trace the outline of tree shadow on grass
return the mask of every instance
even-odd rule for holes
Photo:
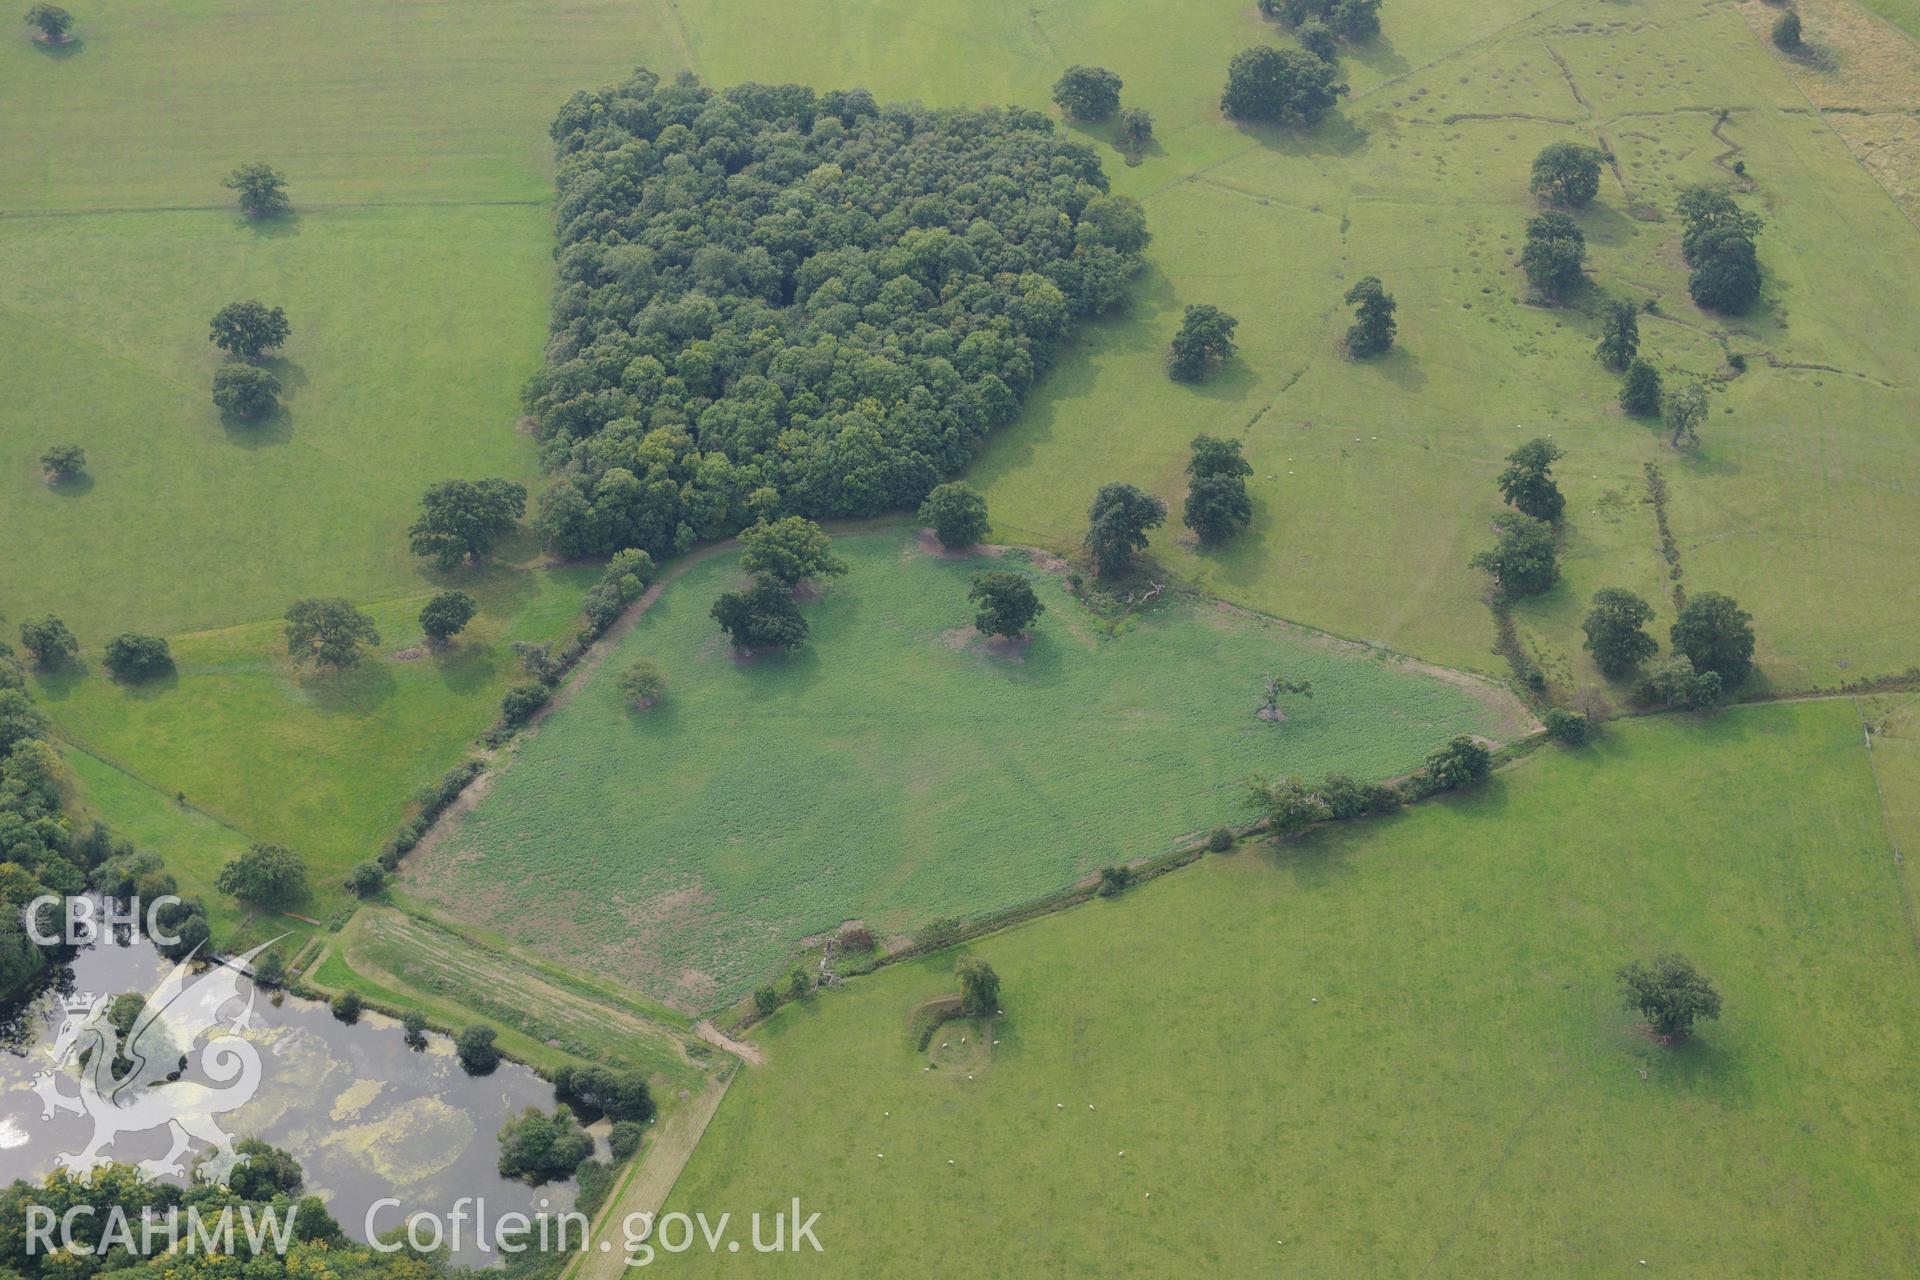
[[[86,41],[77,36],[68,36],[65,40],[58,42],[50,42],[36,35],[31,38],[31,43],[41,55],[57,61],[64,61],[77,55],[84,49]]]
[[[1300,127],[1229,120],[1243,136],[1275,153],[1299,157],[1348,157],[1360,150],[1369,139],[1369,131],[1344,112],[1331,112],[1313,127]]]
[[[296,362],[286,358],[277,356],[264,358],[258,362],[258,366],[273,374],[281,384],[284,389],[291,390],[305,387],[310,382],[303,366]]]
[[[170,659],[165,670],[134,681],[115,680],[114,682],[127,698],[143,702],[156,700],[167,696],[176,690],[181,680],[177,667]]]
[[[252,217],[242,213],[238,215],[240,223],[257,237],[271,239],[288,238],[299,234],[301,229],[301,214],[296,210],[290,210],[284,213],[267,217]]]
[[[219,415],[220,424],[229,442],[239,447],[251,450],[285,445],[290,442],[293,434],[293,415],[283,403],[269,414],[257,419],[243,419],[222,411]]]
[[[55,479],[46,484],[49,491],[62,497],[75,498],[82,497],[93,490],[95,482],[91,474],[84,472]]]
[[[1412,65],[1383,33],[1359,45],[1343,44],[1341,50],[1343,56],[1375,73],[1385,80],[1404,74],[1412,69]]]
[[[390,664],[378,659],[364,658],[357,665],[340,670],[322,666],[305,666],[295,674],[294,679],[312,706],[324,714],[358,716],[368,714],[392,697],[397,683]]]
[[[1356,363],[1376,369],[1381,376],[1404,392],[1415,394],[1423,390],[1428,382],[1419,357],[1404,346],[1397,343],[1389,351],[1380,356]]]
[[[64,702],[90,674],[86,664],[73,658],[51,666],[33,664],[26,667],[35,687],[35,697],[42,702]]]
[[[424,650],[426,658],[447,689],[457,694],[468,695],[479,692],[490,684],[501,660],[500,650],[488,642],[462,639],[437,649],[429,646]]]

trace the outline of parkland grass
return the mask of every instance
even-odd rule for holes
[[[984,644],[972,631],[967,576],[996,560],[931,554],[909,530],[840,537],[851,572],[805,606],[813,639],[793,657],[736,657],[707,614],[712,600],[740,577],[733,556],[707,558],[670,584],[584,687],[534,734],[461,827],[405,864],[405,892],[535,950],[629,980],[654,997],[705,1008],[769,976],[802,938],[859,918],[879,935],[908,933],[937,917],[976,915],[1050,893],[1101,867],[1161,852],[1196,830],[1251,816],[1238,807],[1240,783],[1251,771],[1388,777],[1409,770],[1454,732],[1513,733],[1512,704],[1490,689],[1438,679],[1399,659],[1186,599],[1136,614],[1115,636],[1069,592],[1058,574],[1032,565],[1047,612],[1024,648]],[[637,656],[658,661],[669,683],[665,701],[643,712],[622,701],[616,677]],[[1284,700],[1284,724],[1256,718],[1263,674],[1311,680],[1313,696]]]
[[[1278,850],[1263,843],[973,945],[1001,976],[1005,1016],[988,1025],[951,1024],[925,1055],[908,1029],[915,1004],[954,989],[952,952],[896,967],[786,1008],[754,1034],[768,1064],[744,1069],[666,1209],[768,1211],[797,1194],[819,1221],[825,1253],[783,1259],[791,1273],[1193,1274],[1608,1275],[1651,1269],[1692,1276],[1885,1275],[1911,1270],[1920,1196],[1910,1152],[1920,1133],[1902,1081],[1920,1042],[1916,964],[1853,706],[1839,701],[1736,710],[1711,719],[1620,723],[1587,751],[1540,750],[1475,793],[1319,833]],[[1681,949],[1719,984],[1726,1011],[1687,1044],[1660,1047],[1621,1009],[1612,973],[1621,962]],[[727,1262],[689,1254],[686,1271],[724,1270]],[[1227,1006],[1193,992],[1235,992]]]

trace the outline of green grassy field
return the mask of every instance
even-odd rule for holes
[[[998,1045],[959,1059],[961,1026],[942,1033],[949,1065],[929,1073],[906,1027],[914,1004],[953,988],[951,953],[890,970],[784,1010],[754,1035],[769,1060],[738,1081],[667,1207],[741,1214],[802,1196],[827,1252],[784,1259],[783,1273],[1562,1276],[1652,1273],[1694,1276],[1878,1276],[1911,1272],[1920,1243],[1920,1189],[1910,1154],[1920,1136],[1904,1075],[1920,1045],[1915,956],[1852,705],[1841,702],[1735,710],[1712,720],[1623,723],[1587,752],[1541,751],[1476,793],[1394,818],[1325,831],[1283,852],[1256,846],[976,944],[1004,982]],[[1685,1047],[1656,1047],[1619,1007],[1611,972],[1626,959],[1681,948],[1720,985],[1726,1012]],[[1229,1007],[1194,992],[1237,992]],[[726,1268],[687,1258],[683,1272]]]
[[[404,659],[393,655],[421,644],[416,615],[424,597],[403,598],[368,606],[385,641],[356,668],[336,673],[288,664],[282,623],[269,622],[174,637],[175,675],[142,685],[122,686],[92,663],[36,679],[36,695],[71,739],[170,797],[176,792],[250,838],[286,844],[306,857],[314,895],[299,911],[324,920],[351,902],[340,882],[349,867],[372,858],[403,819],[412,796],[460,760],[498,715],[498,700],[507,687],[526,679],[510,646],[513,639],[549,639],[573,626],[588,570],[501,571],[476,583],[485,611],[453,647]],[[184,886],[213,900],[212,882],[227,854],[183,849],[167,859]],[[109,796],[93,796],[93,778],[82,776],[83,787],[109,822],[117,821],[118,807]]]
[[[879,934],[913,929],[937,916],[970,916],[1046,894],[1101,866],[1164,851],[1185,833],[1248,816],[1237,808],[1239,782],[1252,770],[1385,777],[1408,770],[1449,733],[1514,731],[1505,695],[1430,678],[1390,657],[1196,603],[1141,614],[1115,639],[1048,573],[1039,587],[1048,609],[1029,647],[1015,655],[989,650],[971,632],[966,577],[988,561],[926,554],[912,531],[892,530],[837,539],[853,570],[806,607],[813,637],[794,657],[737,661],[707,614],[711,599],[740,577],[733,556],[708,558],[671,584],[570,703],[546,721],[453,838],[405,863],[406,892],[564,961],[621,976],[655,997],[703,1008],[735,995],[773,970],[802,937],[859,917]],[[658,660],[670,684],[664,704],[635,713],[617,691],[616,675],[639,654]],[[1270,670],[1313,681],[1313,697],[1287,699],[1283,725],[1256,719],[1261,676]]]

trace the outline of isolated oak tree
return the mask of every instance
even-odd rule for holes
[[[1493,517],[1498,536],[1495,547],[1474,556],[1470,564],[1491,573],[1502,591],[1509,596],[1517,598],[1540,594],[1551,588],[1558,579],[1556,550],[1552,528],[1545,522],[1522,514],[1506,512]]]
[[[1168,365],[1170,376],[1179,381],[1199,381],[1232,356],[1236,349],[1233,337],[1238,320],[1209,303],[1186,306],[1181,326],[1171,342]]]
[[[1658,369],[1645,359],[1635,357],[1628,366],[1619,399],[1623,412],[1636,417],[1653,417],[1660,414],[1663,401],[1662,379]]]
[[[441,569],[450,569],[468,561],[479,563],[514,528],[526,509],[526,487],[498,477],[475,480],[449,480],[430,487],[421,498],[421,515],[409,529],[409,546],[414,554],[432,558]]]
[[[1595,593],[1582,626],[1587,638],[1584,645],[1601,671],[1608,676],[1617,676],[1652,657],[1658,650],[1658,643],[1643,629],[1653,616],[1652,606],[1638,596],[1621,588],[1603,588]]]
[[[152,634],[125,632],[110,639],[104,651],[103,664],[116,678],[129,683],[135,683],[158,677],[172,669],[170,646],[165,638]]]
[[[798,649],[806,640],[809,628],[794,599],[790,587],[764,576],[745,592],[728,591],[716,599],[709,613],[739,649]]]
[[[976,629],[983,634],[1016,639],[1026,634],[1045,607],[1035,593],[1031,579],[1025,574],[1006,569],[972,574],[967,598],[977,606],[974,622]]]
[[[266,351],[284,345],[290,335],[290,327],[282,307],[268,307],[255,299],[228,304],[214,316],[210,325],[210,339],[217,347],[244,360],[256,360]]]
[[[1167,511],[1166,504],[1130,484],[1110,482],[1098,491],[1089,508],[1089,527],[1084,544],[1094,560],[1096,571],[1101,577],[1111,577],[1125,572],[1131,565],[1133,555],[1148,545],[1147,531],[1163,524]]]
[[[1626,1008],[1638,1011],[1657,1034],[1670,1042],[1688,1038],[1698,1020],[1718,1018],[1723,1002],[1714,986],[1685,956],[1663,952],[1650,964],[1636,961],[1622,967],[1617,974]]]
[[[1530,188],[1533,194],[1546,201],[1571,208],[1582,208],[1592,201],[1598,190],[1603,154],[1594,147],[1560,141],[1545,147],[1536,157],[1532,166]]]
[[[1124,148],[1130,155],[1137,157],[1153,136],[1153,122],[1150,113],[1143,108],[1129,107],[1121,110],[1119,120]]]
[[[1716,673],[1728,689],[1737,688],[1751,673],[1755,640],[1751,615],[1739,607],[1733,599],[1721,593],[1706,591],[1691,596],[1671,627],[1670,638],[1673,650],[1686,657],[1698,671]]]
[[[969,1017],[989,1017],[998,1014],[1000,1002],[1000,979],[989,963],[979,957],[962,956],[955,966],[961,985],[961,1013]]]
[[[1053,87],[1053,101],[1072,119],[1091,122],[1108,119],[1116,111],[1123,82],[1117,74],[1105,68],[1076,65],[1068,67]]]
[[[1537,438],[1523,444],[1507,455],[1508,465],[1497,478],[1498,487],[1507,502],[1521,512],[1538,520],[1557,522],[1564,510],[1565,500],[1551,474],[1553,463],[1564,457],[1564,452],[1549,439]]]
[[[26,11],[25,22],[39,31],[41,40],[51,44],[61,44],[67,41],[74,22],[73,16],[65,9],[54,4],[36,3]]]
[[[477,613],[477,603],[473,596],[463,591],[451,590],[437,593],[421,608],[419,622],[426,637],[436,645],[444,645],[465,628]]]
[[[306,868],[297,855],[285,846],[256,842],[247,851],[226,863],[218,875],[215,886],[222,892],[264,908],[279,909],[295,904],[308,896]]]
[[[642,656],[634,659],[620,675],[619,688],[627,701],[643,709],[653,706],[664,697],[667,685],[664,673],[657,662],[649,657]]]
[[[1310,126],[1319,122],[1350,87],[1337,79],[1337,68],[1306,50],[1256,46],[1236,55],[1230,64],[1228,82],[1221,100],[1221,110],[1230,118],[1247,122]]]
[[[1385,291],[1379,277],[1367,275],[1355,283],[1344,296],[1344,301],[1355,308],[1355,322],[1347,330],[1345,340],[1349,355],[1356,359],[1368,359],[1385,353],[1393,344],[1397,330],[1395,297]]]
[[[70,482],[84,475],[86,468],[86,456],[83,448],[75,444],[53,445],[43,452],[40,459],[44,474],[48,481],[56,484]]]
[[[263,161],[251,161],[236,168],[222,184],[237,193],[240,207],[248,217],[263,218],[277,216],[288,212],[291,206],[283,176]]]
[[[1213,545],[1226,540],[1246,527],[1252,516],[1252,506],[1245,480],[1253,471],[1242,455],[1242,441],[1217,438],[1202,434],[1191,441],[1191,456],[1186,470],[1190,479],[1182,523],[1193,530],[1203,545]]]
[[[799,516],[791,516],[776,521],[764,522],[744,529],[739,536],[743,547],[740,566],[749,573],[773,580],[790,589],[807,580],[816,580],[846,574],[848,564],[834,553],[830,536],[818,523]]]
[[[1603,332],[1595,353],[1611,370],[1622,371],[1627,370],[1639,352],[1638,306],[1631,301],[1620,299],[1609,299],[1603,311]]]
[[[959,482],[947,482],[932,489],[918,509],[917,518],[923,526],[931,528],[943,547],[952,551],[974,546],[984,540],[989,528],[987,504],[983,496],[966,484]]]
[[[215,372],[211,398],[224,417],[239,422],[254,422],[271,416],[279,407],[278,396],[282,386],[276,376],[267,370],[250,365],[226,365]]]
[[[1664,398],[1662,409],[1670,434],[1669,444],[1676,448],[1686,445],[1698,445],[1698,427],[1706,418],[1709,406],[1705,389],[1696,383],[1670,393]]]
[[[360,662],[362,646],[379,643],[380,637],[372,618],[342,598],[311,598],[294,602],[285,615],[285,632],[289,654],[295,661],[310,660],[339,670]]]
[[[1522,268],[1532,286],[1546,298],[1561,300],[1582,282],[1586,250],[1584,234],[1570,216],[1559,212],[1550,212],[1529,219],[1521,261]]]
[[[19,628],[22,646],[38,665],[45,668],[56,667],[76,656],[78,652],[78,642],[63,620],[52,614],[24,619]]]

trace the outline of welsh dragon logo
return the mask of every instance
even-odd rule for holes
[[[89,1115],[95,1128],[82,1151],[61,1153],[57,1164],[81,1177],[110,1160],[101,1154],[118,1136],[166,1127],[171,1130],[171,1148],[162,1159],[140,1161],[137,1167],[147,1177],[184,1174],[182,1158],[197,1139],[213,1149],[197,1173],[211,1181],[225,1185],[234,1167],[246,1160],[216,1119],[252,1099],[262,1079],[259,1052],[240,1033],[251,1025],[255,992],[248,981],[244,1005],[225,1022],[221,1011],[242,998],[242,973],[271,941],[189,982],[192,953],[172,968],[125,1029],[112,1018],[112,995],[87,993],[63,1000],[64,1022],[47,1050],[54,1065],[36,1074],[34,1086],[49,1120],[57,1111]],[[70,1060],[80,1063],[78,1096],[68,1096],[60,1089]],[[181,1078],[197,1045],[201,1072],[213,1086]]]

